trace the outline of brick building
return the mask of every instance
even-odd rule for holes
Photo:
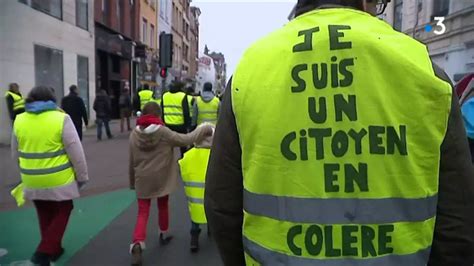
[[[97,90],[101,89],[106,90],[112,100],[113,116],[116,119],[119,115],[118,101],[121,89],[129,85],[133,92],[137,89],[137,82],[136,75],[138,68],[138,64],[133,61],[134,55],[134,48],[140,40],[140,31],[139,27],[140,11],[140,0],[123,1],[95,0],[94,11],[95,22],[96,66],[96,80]]]

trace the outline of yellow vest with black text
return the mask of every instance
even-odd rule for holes
[[[191,219],[194,223],[203,224],[207,223],[204,207],[204,201],[205,183],[207,167],[210,154],[210,149],[202,148],[193,148],[186,152],[181,160],[179,160],[180,168],[186,195],[188,200],[188,207]]]
[[[5,95],[5,97],[10,96],[12,97],[14,102],[13,103],[13,111],[17,111],[25,108],[25,102],[22,96],[17,94],[10,91],[7,91]]]
[[[143,110],[143,108],[146,104],[147,103],[153,101],[153,91],[149,90],[143,90],[138,93],[140,101],[140,109]]]
[[[63,127],[66,114],[59,111],[47,111],[39,114],[25,113],[18,115],[14,124],[14,131],[18,142],[19,164],[22,181],[26,189],[48,189],[67,185],[75,182],[75,175],[71,164],[67,155],[62,141]]]
[[[450,85],[435,76],[427,49],[424,45],[401,33],[395,31],[386,23],[365,13],[349,9],[320,9],[301,15],[280,29],[257,42],[246,51],[234,74],[232,84],[232,101],[242,152],[244,222],[243,237],[247,265],[377,265],[390,266],[427,264],[433,237],[437,207],[440,147],[446,133],[452,93]],[[306,38],[305,32],[313,32],[312,38]]]
[[[214,125],[216,125],[218,117],[219,101],[218,97],[214,97],[210,102],[206,102],[200,97],[198,97],[196,103],[198,108],[198,112],[197,123],[198,125],[204,123],[204,122],[208,122]]]
[[[184,125],[184,114],[182,104],[183,99],[186,97],[186,94],[182,92],[172,93],[167,91],[163,96],[163,103],[162,101],[163,107],[164,121],[166,125]]]

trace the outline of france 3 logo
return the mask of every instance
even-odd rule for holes
[[[445,18],[446,17],[434,17],[434,21],[436,21],[437,22],[435,26],[434,27],[430,24],[429,24],[425,26],[425,30],[426,32],[430,32],[433,31],[433,33],[437,35],[441,35],[445,33],[446,31],[446,25],[444,24]]]

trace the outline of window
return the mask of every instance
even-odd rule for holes
[[[153,48],[154,48],[154,39],[155,33],[154,35],[155,29],[154,25],[150,24],[150,47]]]
[[[183,36],[186,36],[186,23],[183,17],[182,22],[182,30]]]
[[[60,100],[64,95],[64,89],[63,85],[64,81],[63,76],[63,51],[55,49],[38,45],[34,45],[34,56],[35,78],[35,86],[45,86],[50,87],[54,89],[57,100]]]
[[[86,30],[88,30],[88,0],[76,0],[76,24],[77,26]]]
[[[144,17],[142,20],[142,43],[146,44],[147,42],[147,21]]]
[[[433,15],[432,17],[441,16],[447,16],[449,13],[449,9],[450,1],[448,0],[436,0],[435,2],[434,0]]]
[[[165,18],[164,12],[165,6],[166,1],[164,0],[160,0],[159,10],[160,14],[161,17],[164,18]]]
[[[186,45],[184,45],[183,52],[183,57],[185,61],[188,61],[188,53],[189,47]]]
[[[86,106],[86,110],[89,111],[89,65],[88,58],[83,56],[78,55],[77,58],[77,84],[79,91],[79,96],[83,99]]]
[[[29,5],[33,8],[40,11],[57,18],[62,20],[62,0],[29,0],[31,1],[25,0],[19,0],[19,2],[24,4]]]
[[[402,27],[403,11],[403,0],[395,0],[394,19],[394,29],[399,30],[397,31],[402,31]]]

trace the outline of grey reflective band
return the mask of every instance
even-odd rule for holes
[[[243,239],[244,249],[251,258],[263,265],[287,265],[310,266],[319,266],[317,265],[326,266],[398,266],[403,265],[424,266],[427,264],[431,247],[412,254],[404,255],[393,254],[372,258],[363,258],[359,259],[351,258],[330,258],[326,259],[303,257],[292,256],[267,249],[250,240],[244,236]]]
[[[417,199],[394,198],[374,199],[350,199],[332,198],[328,199],[316,198],[301,198],[267,195],[263,195],[252,193],[244,189],[244,210],[253,215],[263,216],[282,221],[287,221],[295,223],[338,224],[376,224],[387,223],[424,221],[434,217],[436,213],[437,199],[437,195],[425,198]]]
[[[40,169],[26,169],[20,168],[20,172],[23,174],[30,175],[43,175],[56,173],[67,169],[71,167],[72,165],[69,161],[68,163],[61,165],[57,167]]]
[[[190,187],[205,188],[205,183],[199,182],[183,182],[184,184],[184,186]]]
[[[192,203],[200,204],[204,204],[204,200],[202,199],[197,198],[187,197],[188,201]]]
[[[213,122],[218,120],[216,119],[201,119],[202,121],[207,122]]]
[[[63,149],[55,152],[37,153],[31,153],[19,152],[19,157],[26,159],[41,159],[52,158],[66,154],[66,151]]]
[[[184,114],[180,113],[164,113],[165,117],[166,115],[171,116],[181,116]]]
[[[182,106],[178,105],[164,105],[163,109],[164,108],[178,108],[182,109]]]
[[[204,114],[217,114],[217,111],[199,111],[199,113]]]

